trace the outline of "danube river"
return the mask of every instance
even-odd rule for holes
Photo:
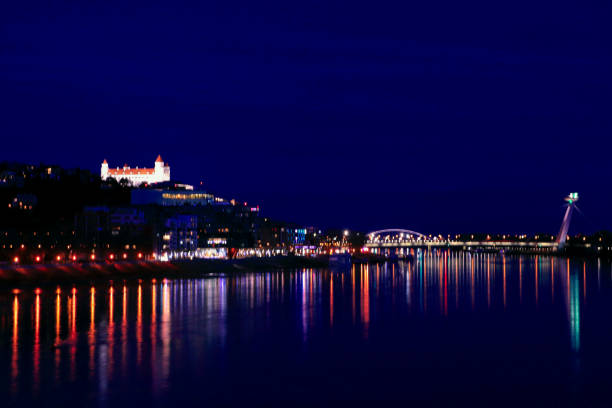
[[[607,405],[612,384],[612,266],[605,261],[532,256],[513,256],[426,251],[411,262],[377,265],[358,265],[346,270],[316,269],[227,274],[197,279],[166,279],[55,286],[0,289],[0,397],[10,405],[63,406],[230,406],[304,406],[453,405]]]

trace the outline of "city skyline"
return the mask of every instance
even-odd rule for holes
[[[565,209],[558,190],[544,188],[536,191],[489,189],[475,189],[460,191],[444,191],[428,190],[387,193],[396,199],[384,205],[388,208],[403,206],[407,211],[381,211],[376,202],[371,202],[372,216],[365,220],[356,213],[343,209],[346,203],[359,203],[364,194],[371,197],[381,196],[380,192],[372,191],[328,193],[313,200],[316,205],[329,210],[318,213],[307,207],[314,202],[302,202],[304,197],[311,196],[312,192],[290,191],[286,192],[254,191],[239,192],[232,191],[226,186],[213,190],[202,178],[191,175],[191,183],[199,189],[222,194],[233,199],[246,200],[256,205],[261,205],[270,210],[267,216],[295,223],[323,228],[340,229],[349,228],[365,232],[389,227],[413,228],[432,234],[453,234],[471,232],[521,234],[552,233],[556,231]],[[108,175],[120,182],[122,174],[139,172],[131,186],[135,188],[142,182],[138,177],[152,178],[148,181],[155,183],[154,169],[141,168],[135,160],[127,160],[123,166],[109,166],[105,158],[102,163],[102,175],[105,168],[115,173]],[[595,218],[579,210],[572,224],[571,233],[588,234],[607,229],[604,222],[595,222]],[[489,206],[495,207],[499,203],[507,202],[509,197],[528,196],[529,205],[519,206],[514,205],[512,213],[482,212]],[[606,222],[605,203],[587,203],[587,210],[600,211]],[[176,179],[174,175],[182,172],[175,167],[171,182],[184,183],[185,179]],[[479,218],[457,216],[467,214],[471,211],[481,214]],[[170,181],[167,161],[166,170],[164,181]],[[434,214],[431,218],[425,219],[421,216],[427,213]],[[43,162],[39,164],[56,166],[56,163]],[[157,155],[156,167],[162,156]],[[85,168],[95,174],[101,172]]]

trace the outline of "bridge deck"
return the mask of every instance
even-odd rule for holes
[[[547,248],[554,249],[558,248],[558,243],[554,242],[531,242],[519,241],[515,242],[511,241],[444,241],[415,240],[413,241],[394,241],[368,242],[364,245],[369,248],[421,248],[430,247],[469,248]]]

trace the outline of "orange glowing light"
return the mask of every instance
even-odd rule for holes
[[[73,255],[72,258],[73,261],[76,261],[76,255]]]
[[[57,261],[60,261],[61,260],[61,256],[59,254],[56,258]]]
[[[142,253],[139,252],[138,254],[138,258],[141,259],[142,257]]]
[[[19,256],[18,258],[17,256],[13,258],[14,263],[19,263]]]
[[[21,291],[18,289],[14,289],[12,292],[13,294],[18,295]]]
[[[114,258],[114,254],[110,254],[109,257],[112,261]]]
[[[123,253],[122,257],[124,258],[122,259],[126,259],[127,258],[127,254],[125,253]]]
[[[40,295],[42,292],[40,288],[36,288],[35,290],[35,294],[38,295]]]
[[[35,258],[36,262],[40,262],[41,259],[40,256],[36,256]]]
[[[91,254],[90,258],[91,260],[95,260],[95,254]]]
[[[61,294],[61,288],[59,287],[57,287],[56,292],[56,294],[59,294],[57,295]]]

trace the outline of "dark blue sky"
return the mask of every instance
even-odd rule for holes
[[[581,192],[584,217],[577,217],[574,230],[612,229],[612,204],[610,152],[612,93],[611,4],[605,1],[425,2],[256,2],[239,0],[233,2],[127,1],[15,3],[0,6],[0,160],[55,163],[68,167],[85,167],[97,172],[103,157],[112,165],[151,165],[158,152],[171,164],[173,178],[189,182],[204,181],[208,190],[261,203],[266,215],[307,224],[365,229],[401,227],[427,232],[483,231],[500,232],[556,232],[562,217],[562,195],[575,190]]]

